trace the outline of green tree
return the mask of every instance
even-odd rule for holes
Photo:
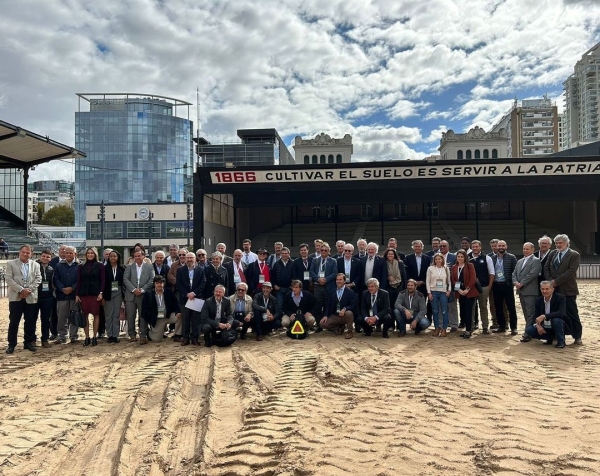
[[[43,225],[56,226],[74,226],[74,210],[67,206],[61,205],[53,208],[44,213],[43,218],[39,223]]]
[[[37,209],[37,215],[38,213],[37,222],[40,223],[41,223],[43,219],[44,215],[45,208],[45,204],[42,202],[38,202]]]

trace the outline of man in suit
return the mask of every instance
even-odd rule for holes
[[[38,289],[42,281],[42,277],[39,264],[31,259],[32,249],[30,245],[23,245],[19,250],[19,257],[6,263],[6,283],[8,287],[9,310],[8,344],[6,354],[12,354],[17,344],[17,338],[18,328],[22,317],[24,317],[24,348],[35,353],[37,309]]]
[[[249,293],[252,295],[262,292],[262,286],[264,282],[271,282],[271,271],[266,261],[268,256],[268,251],[264,248],[260,248],[257,253],[258,259],[248,266],[248,277]]]
[[[257,341],[263,341],[263,335],[268,334],[275,329],[282,327],[281,320],[282,316],[282,312],[275,298],[271,293],[272,287],[270,282],[264,282],[262,288],[262,292],[254,296],[252,307],[253,313],[253,318],[252,325]]]
[[[171,263],[167,278],[168,283],[175,292],[176,290],[176,284],[177,268],[185,266],[186,262],[187,249],[182,248],[178,250],[178,260],[174,261]]]
[[[398,247],[397,240],[396,238],[392,237],[393,238],[389,238],[387,247],[388,249],[390,248],[395,250],[400,260],[404,262],[406,255],[397,248]]]
[[[40,316],[41,328],[41,339],[42,347],[47,348],[51,347],[48,341],[50,334],[50,324],[52,313],[55,307],[56,303],[54,295],[53,278],[54,270],[49,264],[52,257],[50,250],[43,250],[38,261],[37,261],[40,266],[40,271],[42,278],[41,282],[38,288],[38,308]],[[34,340],[33,345],[36,345]]]
[[[163,341],[165,331],[170,323],[174,325],[176,334],[181,335],[181,310],[174,293],[170,289],[165,287],[166,283],[166,278],[162,275],[156,275],[153,279],[154,287],[149,292],[144,294],[143,300],[142,311],[143,318],[150,325],[148,335],[153,342],[159,342]]]
[[[426,278],[427,270],[431,264],[431,257],[423,253],[424,245],[421,240],[414,240],[411,246],[414,252],[414,253],[407,255],[404,261],[406,268],[407,279],[411,279],[415,280],[418,291],[425,296],[427,295],[427,291],[425,282]]]
[[[354,255],[353,257],[360,260],[365,257],[367,256],[366,250],[368,242],[363,238],[361,238],[357,240],[357,251]]]
[[[252,319],[253,315],[252,309],[253,301],[251,297],[247,294],[248,286],[244,283],[238,283],[235,290],[235,293],[229,297],[232,311],[232,316],[234,320],[240,322],[241,326],[240,337],[244,341],[246,338],[246,334],[249,328],[253,323]]]
[[[225,298],[225,287],[219,283],[214,289],[213,295],[206,300],[202,309],[201,316],[201,329],[204,334],[205,346],[210,347],[213,345],[218,337],[218,333],[224,330],[237,329],[241,323],[233,319],[231,309],[231,303],[229,299]]]
[[[372,327],[378,325],[382,325],[382,338],[389,338],[389,330],[393,325],[393,320],[390,313],[390,305],[388,292],[379,288],[379,281],[375,278],[370,278],[367,282],[367,289],[362,293],[360,309],[360,317],[357,321],[357,325],[363,329],[366,336],[372,335]]]
[[[482,292],[475,299],[473,310],[473,329],[477,329],[478,325],[478,317],[481,317],[482,331],[485,335],[489,333],[488,304],[489,298],[495,277],[494,265],[491,257],[482,252],[482,243],[478,240],[471,241],[472,253],[472,257],[469,261],[475,268],[477,278],[482,288]],[[479,316],[477,312],[479,309]]]
[[[204,269],[196,264],[196,255],[192,252],[186,253],[186,265],[177,269],[176,283],[179,299],[179,303],[182,310],[182,317],[181,336],[176,335],[175,341],[181,341],[181,346],[194,345],[199,345],[198,341],[200,329],[200,313],[185,306],[188,300],[202,299],[205,294],[206,278]]]
[[[378,282],[383,283],[387,281],[387,266],[384,258],[378,255],[378,245],[371,241],[366,248],[366,256],[361,259],[361,269],[362,283],[361,290],[365,290],[367,286],[367,281],[372,278],[378,279]]]
[[[172,244],[170,245],[169,246],[169,255],[166,259],[166,264],[170,267],[171,267],[173,263],[177,262],[179,259],[178,255],[179,247],[177,244]]]
[[[283,315],[281,323],[283,327],[288,328],[292,322],[296,319],[296,315],[299,313],[304,316],[308,328],[314,325],[316,321],[314,316],[315,310],[315,299],[311,293],[302,289],[302,282],[298,280],[295,280],[291,282],[292,291],[285,296],[282,308]]]
[[[316,259],[320,258],[321,254],[321,245],[324,243],[323,240],[319,239],[315,239],[314,242],[314,247],[315,251],[313,255],[312,255],[314,259]]]
[[[539,250],[534,253],[535,256],[540,259],[541,265],[540,272],[538,278],[538,285],[541,285],[541,283],[544,279],[544,273],[545,267],[552,245],[552,239],[545,235],[543,237],[539,238],[538,242]],[[538,290],[540,289],[538,286]]]
[[[254,262],[258,260],[258,255],[255,253],[251,251],[251,247],[252,243],[250,239],[245,239],[244,238],[242,247],[243,249],[243,253],[242,260],[245,264],[249,265]]]
[[[336,286],[335,281],[337,273],[337,261],[329,257],[330,249],[329,244],[324,241],[320,248],[321,254],[320,258],[313,260],[310,272],[310,276],[314,284],[314,297],[316,302],[315,313],[315,317],[318,323],[322,317],[324,316],[327,309],[329,296],[334,290]],[[317,323],[317,327],[316,332],[321,332],[322,328]]]
[[[336,254],[332,257],[337,260],[343,258],[344,258],[344,246],[346,245],[345,241],[339,239],[336,243]]]
[[[540,260],[533,255],[534,251],[534,245],[528,242],[523,245],[523,251],[524,257],[518,261],[512,275],[512,281],[520,301],[521,307],[525,320],[525,327],[529,326],[534,324],[535,316],[535,303],[538,296],[538,277],[541,265]]]
[[[300,256],[294,260],[292,270],[292,280],[297,280],[301,281],[303,285],[303,289],[310,290],[309,288],[311,283],[310,274],[310,268],[314,259],[313,255],[309,255],[309,245],[303,242],[299,247],[299,252]]]
[[[123,278],[123,282],[125,287],[125,303],[128,325],[129,342],[133,342],[137,341],[135,322],[137,313],[139,317],[139,339],[140,345],[147,344],[147,338],[148,326],[142,315],[143,295],[151,290],[153,286],[153,280],[155,275],[153,265],[144,261],[145,255],[145,251],[137,249],[134,253],[134,262],[126,266]]]
[[[346,339],[351,339],[353,336],[354,318],[358,316],[357,307],[357,297],[356,293],[346,286],[346,275],[343,273],[338,273],[336,277],[336,288],[330,296],[328,308],[326,314],[320,321],[320,328],[335,331],[336,335],[342,335],[345,327],[347,328]]]
[[[290,290],[291,282],[293,278],[293,262],[290,258],[290,250],[286,247],[282,247],[280,254],[280,259],[275,262],[271,270],[271,281],[279,307],[283,306],[283,300],[285,296]]]
[[[554,239],[556,249],[551,251],[545,264],[544,275],[547,280],[551,280],[556,291],[566,297],[566,311],[567,315],[571,321],[573,328],[572,334],[575,340],[575,344],[582,345],[582,327],[580,319],[576,300],[579,293],[577,283],[577,273],[580,263],[580,257],[579,253],[571,249],[569,237],[565,234],[559,234]]]
[[[398,338],[406,335],[406,325],[409,324],[411,329],[415,331],[416,336],[422,331],[427,329],[431,324],[431,320],[426,317],[427,308],[424,295],[417,290],[417,281],[411,278],[407,280],[406,290],[400,292],[395,302],[393,312],[395,320],[398,326]]]
[[[58,315],[57,302],[55,298],[55,300],[51,318],[50,327],[50,335],[48,339],[50,341],[55,341],[58,337]],[[65,260],[65,253],[68,246],[63,244],[59,248],[58,252],[58,256],[54,256],[51,260],[49,264],[55,272],[60,261]]]
[[[207,298],[213,296],[215,287],[220,284],[226,288],[228,285],[228,274],[226,269],[221,265],[222,261],[222,255],[218,252],[214,252],[211,257],[211,264],[206,266],[204,270],[206,278],[206,282],[204,294]]]
[[[242,252],[239,248],[233,251],[233,258],[227,263],[223,264],[223,267],[227,270],[228,282],[227,289],[228,295],[235,294],[237,284],[242,283],[242,282],[248,284],[248,266],[242,260]]]
[[[433,237],[431,243],[432,249],[425,253],[427,255],[432,258],[436,253],[440,252],[440,248],[441,238],[437,237]]]
[[[517,261],[516,257],[507,251],[507,243],[503,240],[497,241],[497,254],[492,256],[492,260],[495,272],[495,277],[492,290],[498,323],[498,328],[493,331],[495,333],[505,333],[507,329],[507,325],[504,313],[504,305],[506,304],[509,313],[511,333],[513,335],[517,335],[517,319],[513,287],[512,282],[513,273],[516,267]]]
[[[222,256],[222,263],[223,267],[226,263],[232,262],[232,257],[226,255],[226,245],[223,243],[218,243],[215,248],[215,251],[218,251]]]
[[[160,250],[156,251],[154,256],[155,258],[153,265],[155,276],[161,276],[165,277],[165,281],[168,274],[170,268],[169,266],[165,261],[165,253]]]
[[[76,258],[76,251],[74,247],[67,246],[64,252],[65,259],[60,261],[57,265],[53,277],[54,281],[55,293],[57,301],[57,335],[56,344],[65,344],[67,341],[67,333],[69,334],[70,342],[74,344],[78,342],[78,327],[70,324],[68,318],[71,311],[76,309],[75,299],[78,270],[78,262]]]
[[[344,256],[337,259],[337,271],[344,274],[346,280],[345,284],[347,288],[351,290],[358,295],[359,294],[362,281],[362,277],[361,273],[362,269],[361,263],[359,259],[353,257],[354,246],[347,242],[344,246],[343,251]]]
[[[567,300],[565,296],[555,291],[554,287],[551,281],[543,281],[541,284],[541,292],[542,296],[538,297],[536,301],[535,313],[536,317],[533,324],[526,328],[526,335],[521,340],[521,342],[527,342],[533,338],[546,340],[546,344],[551,345],[555,336],[557,340],[556,348],[565,348],[565,334],[572,334],[573,330],[572,322],[567,313]]]

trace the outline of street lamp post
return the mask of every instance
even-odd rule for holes
[[[148,256],[151,260],[152,252],[152,237],[151,239],[152,233],[152,219],[153,215],[151,211],[149,211],[148,219],[149,233],[149,239]]]
[[[101,246],[100,257],[104,257],[104,249],[105,227],[105,207],[104,202],[102,199],[100,206],[100,212],[99,216],[100,220],[100,225],[101,229],[100,230]]]
[[[189,197],[186,205],[187,219],[187,244],[188,250],[190,247],[190,221],[192,216],[191,213],[191,204],[189,199]]]

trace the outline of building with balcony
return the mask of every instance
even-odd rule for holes
[[[507,157],[508,149],[507,132],[503,129],[493,132],[486,132],[481,128],[477,126],[466,133],[458,134],[452,130],[442,133],[439,149],[441,160],[451,160],[501,158]]]
[[[75,163],[75,225],[86,225],[86,203],[154,203],[158,202],[185,203],[191,196],[192,190],[193,160],[192,123],[189,119],[189,102],[157,95],[123,94],[79,94],[79,109],[75,114],[75,136],[76,146],[86,153],[87,157]],[[81,110],[82,103],[89,106],[89,110]],[[177,117],[180,112],[187,117]]]
[[[295,151],[296,163],[299,165],[308,165],[342,163],[350,163],[353,151],[352,138],[348,133],[342,138],[333,138],[324,133],[320,133],[312,139],[303,139],[299,136],[295,137],[293,146]]]
[[[275,129],[241,129],[236,132],[241,142],[213,144],[203,138],[197,139],[197,151],[202,165],[211,167],[220,166],[246,166],[269,165],[294,165],[294,160],[283,140]]]
[[[569,148],[599,140],[600,127],[598,119],[600,110],[598,99],[600,88],[600,42],[583,54],[581,59],[575,65],[573,74],[566,79],[563,84],[564,94],[564,116],[565,148]]]
[[[532,157],[542,156],[558,152],[559,148],[559,122],[557,108],[548,98],[522,100],[520,106],[515,99],[513,107],[492,129],[493,133],[503,129],[507,132],[508,146],[508,157]]]

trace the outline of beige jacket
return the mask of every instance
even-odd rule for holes
[[[38,297],[38,288],[42,281],[39,263],[32,260],[28,260],[29,268],[27,282],[24,282],[23,269],[24,263],[19,259],[7,261],[6,268],[6,282],[9,289],[8,296],[10,301],[20,301],[19,293],[25,288],[29,288],[33,291],[26,299],[26,303],[33,304],[37,303]]]

